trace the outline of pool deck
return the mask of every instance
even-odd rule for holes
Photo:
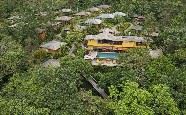
[[[112,67],[117,66],[119,64],[107,63],[103,63],[101,64],[96,62],[96,60],[92,60],[91,64],[92,62],[92,65],[98,66],[99,65]]]

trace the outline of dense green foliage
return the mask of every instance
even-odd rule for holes
[[[128,115],[182,115],[186,114],[186,24],[186,0],[96,0],[8,0],[1,0],[0,3],[0,115],[12,114],[55,115],[90,115],[103,115],[107,114]],[[146,33],[159,32],[159,36],[153,38],[149,44],[152,49],[162,48],[164,55],[157,58],[150,58],[148,49],[130,49],[125,53],[121,53],[119,57],[120,66],[115,67],[93,66],[87,61],[83,60],[84,51],[83,46],[83,38],[88,34],[97,34],[101,28],[116,26],[123,36],[129,33],[125,31],[134,21],[130,16],[137,14],[145,16],[145,21],[142,25],[143,31],[130,31],[132,35],[146,36]],[[75,29],[77,24],[82,22],[88,19],[83,17],[74,18],[70,25],[63,25],[59,27],[50,26],[56,16],[65,14],[60,12],[62,8],[71,8],[76,14],[76,10],[81,11],[101,4],[108,4],[113,7],[106,12],[110,12],[121,11],[127,13],[127,17],[110,21],[106,20],[101,26],[90,26],[84,30]],[[67,43],[67,45],[62,47],[58,53],[52,53],[48,54],[46,51],[39,49],[39,45],[44,41],[38,39],[36,28],[42,28],[47,30],[45,42],[53,39],[57,39]],[[102,88],[104,88],[109,95],[108,99],[102,99],[84,78],[94,77]],[[61,67],[56,68],[46,68],[42,67],[42,63],[50,58],[59,59]],[[40,16],[40,12],[47,12],[47,16]],[[14,20],[7,19],[13,16],[20,16]],[[63,31],[67,28],[71,29],[69,33]],[[76,48],[69,54],[72,46]],[[18,24],[14,27],[9,27],[15,24]],[[74,16],[71,13],[66,15]]]

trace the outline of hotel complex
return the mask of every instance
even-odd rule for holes
[[[113,66],[117,66],[118,63],[117,62],[118,56],[120,52],[125,52],[127,49],[132,48],[147,48],[147,42],[143,37],[131,36],[114,36],[113,34],[109,33],[101,33],[97,35],[87,35],[84,40],[85,40],[86,54],[84,57],[84,59],[89,60],[91,60],[93,66],[94,65],[100,65]]]

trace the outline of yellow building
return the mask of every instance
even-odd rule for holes
[[[87,35],[85,38],[86,45],[88,50],[109,50],[120,51],[124,51],[128,49],[129,48],[145,48],[147,47],[147,43],[146,40],[143,39],[143,37],[131,36],[115,36],[111,34],[99,33],[101,34],[95,35]]]

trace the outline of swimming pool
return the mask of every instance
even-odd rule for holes
[[[114,52],[98,52],[97,57],[97,58],[110,59],[117,59],[118,57],[118,53]]]

